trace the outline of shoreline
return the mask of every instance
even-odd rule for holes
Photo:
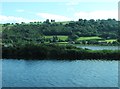
[[[74,61],[78,60],[83,61],[120,61],[120,59],[57,59],[53,58],[55,59],[52,58],[46,59],[47,58],[43,59],[33,59],[19,58],[4,58],[0,59],[1,60],[29,60],[34,61],[38,61],[42,60],[40,61],[44,60],[48,60],[52,61],[50,60],[57,61]]]
[[[120,60],[120,50],[92,50],[88,49],[78,48],[72,45],[66,45],[50,44],[25,44],[27,45],[23,45],[14,47],[2,47],[2,58],[5,59],[21,59],[32,60],[36,59],[41,60],[48,60],[52,59],[61,60],[87,60],[85,59],[94,60]]]

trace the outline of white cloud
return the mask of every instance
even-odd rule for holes
[[[0,15],[0,23],[19,23],[24,22],[29,23],[27,22],[39,21],[37,20],[32,20],[26,19],[21,17],[9,16]]]
[[[18,10],[15,11],[17,12],[22,12],[26,11],[22,9],[18,9]]]
[[[74,16],[77,20],[79,18],[86,19],[104,19],[113,18],[118,19],[118,11],[116,10],[109,10],[111,11],[106,10],[102,10],[100,11],[86,12],[79,12],[74,14]]]
[[[71,19],[65,16],[59,15],[47,13],[37,13],[37,15],[46,20],[47,19],[53,19],[57,21],[69,21]]]
[[[53,14],[47,13],[37,13],[37,15],[41,18],[37,20],[34,19],[30,20],[32,19],[28,19],[20,17],[10,16],[0,15],[0,23],[17,23],[26,22],[26,23],[30,22],[39,21],[41,19],[45,20],[48,19],[53,19],[57,21],[68,21],[75,20],[73,21],[80,19],[80,18],[85,19],[89,19],[87,20],[92,19],[104,19],[113,18],[111,19],[116,18],[114,19],[118,20],[118,10],[102,10],[98,11],[86,12],[80,12],[72,13],[74,14],[70,17],[72,18],[69,18],[65,16]]]

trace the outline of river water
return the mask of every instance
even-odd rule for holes
[[[63,61],[51,60],[28,60],[16,60],[10,59],[8,60],[2,60],[2,81],[3,87],[117,87],[118,85],[118,61],[92,61],[88,60],[84,61],[79,60],[71,61],[61,60]]]
[[[81,48],[86,48],[94,50],[120,50],[120,46],[100,46],[88,45],[75,45],[76,47]]]

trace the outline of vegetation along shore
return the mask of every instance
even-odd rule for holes
[[[46,21],[42,22],[37,22],[23,23],[25,22],[19,23],[12,23],[0,24],[1,27],[2,25],[2,29],[0,29],[0,32],[2,32],[2,41],[0,45],[2,45],[2,52],[3,58],[9,58],[22,59],[20,58],[27,59],[55,59],[82,59],[98,59],[105,60],[103,59],[110,60],[119,60],[120,56],[120,51],[118,50],[94,50],[78,48],[74,46],[73,46],[69,44],[89,45],[103,45],[110,46],[108,45],[116,46],[120,45],[120,40],[118,26],[119,21],[114,20],[116,19],[98,20],[92,20],[94,19],[88,20],[84,19],[80,19],[77,21],[75,21],[55,22],[55,20],[51,20],[51,22],[48,18]]]
[[[3,47],[2,54],[3,54],[3,58],[8,59],[36,59],[42,60],[45,59],[53,59],[62,60],[66,59],[71,60],[84,60],[88,59],[93,60],[119,60],[120,58],[120,50],[94,50],[78,48],[74,46],[70,45],[66,45],[52,44],[25,44],[27,45],[23,45],[14,47]]]

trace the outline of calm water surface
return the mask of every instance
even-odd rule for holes
[[[120,47],[118,46],[98,46],[86,45],[76,45],[77,47],[82,48],[86,48],[94,50],[105,50],[103,49],[108,50],[120,50]]]
[[[117,87],[118,81],[118,62],[116,61],[83,61],[79,60],[73,61],[64,61],[46,60],[39,61],[37,60],[32,61],[22,60],[14,60],[10,59],[12,60],[3,60],[2,64],[3,68],[2,73],[3,82],[3,87]]]

